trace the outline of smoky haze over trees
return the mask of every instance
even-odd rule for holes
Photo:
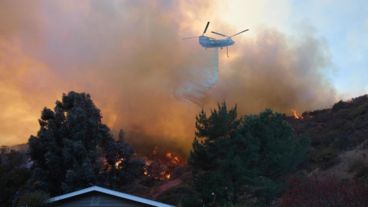
[[[42,111],[41,118],[39,119],[40,129],[36,136],[31,136],[29,140],[29,148],[30,156],[33,162],[32,175],[30,182],[30,188],[42,190],[53,195],[61,194],[96,184],[115,188],[131,182],[137,177],[143,174],[143,161],[133,158],[133,149],[124,141],[121,135],[118,141],[114,140],[108,127],[101,122],[101,118],[100,110],[96,108],[89,95],[84,93],[69,92],[68,94],[64,94],[61,101],[57,101],[54,110],[46,108]]]
[[[70,92],[56,102],[54,109],[44,108],[39,119],[40,129],[36,136],[31,136],[29,140],[29,153],[31,160],[22,152],[13,151],[3,147],[0,152],[0,206],[42,206],[48,197],[96,184],[130,193],[157,199],[161,201],[185,207],[206,206],[284,206],[324,206],[332,203],[338,206],[366,206],[368,187],[368,165],[366,161],[367,143],[364,136],[368,107],[367,96],[358,97],[348,102],[339,101],[330,109],[305,113],[297,119],[267,110],[255,115],[238,115],[237,107],[229,108],[224,102],[208,113],[202,110],[196,117],[196,131],[192,150],[187,165],[179,165],[171,171],[168,179],[156,179],[148,175],[150,171],[134,151],[132,147],[125,142],[125,134],[122,130],[115,141],[108,127],[101,122],[101,114],[89,95],[84,93]],[[326,157],[331,157],[331,149],[333,154],[332,170],[347,158],[349,162],[340,164],[346,165],[348,172],[340,170],[336,173],[350,173],[350,178],[325,178],[324,173],[332,171],[323,171],[319,174],[318,170],[330,170],[331,162]],[[324,137],[332,135],[338,135],[348,128],[353,131],[352,136],[346,137],[338,136],[331,140]],[[341,144],[335,145],[339,138],[349,142],[349,148],[339,148]],[[351,123],[355,124],[342,128],[340,123]],[[316,180],[309,175],[316,175]],[[328,142],[322,143],[320,139]]]

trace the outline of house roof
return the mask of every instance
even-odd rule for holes
[[[58,196],[50,198],[47,202],[55,202],[59,201],[73,197],[84,194],[92,192],[98,192],[112,196],[129,200],[144,204],[150,205],[156,207],[174,207],[174,206],[166,204],[152,200],[132,195],[104,188],[97,186],[92,186],[87,188],[72,192]]]

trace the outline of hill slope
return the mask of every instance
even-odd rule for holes
[[[340,101],[333,105],[332,108],[308,112],[304,112],[301,119],[295,119],[289,116],[287,119],[294,129],[296,133],[310,138],[312,147],[310,155],[310,162],[321,165],[322,168],[328,167],[334,165],[339,154],[348,150],[352,150],[362,143],[363,141],[368,139],[368,96],[364,95],[347,101]]]

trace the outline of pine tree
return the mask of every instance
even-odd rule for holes
[[[33,162],[31,184],[31,188],[43,190],[53,195],[71,191],[95,184],[107,185],[111,185],[117,178],[109,175],[120,173],[125,170],[132,161],[133,149],[122,140],[118,141],[114,140],[108,127],[101,122],[102,117],[99,110],[94,104],[89,95],[84,93],[69,92],[68,94],[63,94],[62,101],[57,101],[54,110],[44,108],[39,121],[40,125],[40,129],[36,136],[31,136],[29,140],[29,150],[31,158]],[[141,164],[134,166],[143,169]]]
[[[257,197],[259,201],[267,206],[284,188],[288,174],[295,170],[298,165],[305,160],[309,144],[309,140],[305,138],[296,136],[293,130],[282,114],[272,112],[271,110],[266,110],[258,115],[243,116],[237,135],[237,139],[243,144],[237,144],[237,150],[243,160],[243,166],[246,166],[248,173],[247,192]]]
[[[228,186],[228,177],[224,177],[225,171],[228,171],[223,167],[228,163],[229,151],[228,140],[235,135],[235,134],[240,122],[237,118],[237,111],[236,107],[232,108],[228,111],[226,104],[222,103],[207,117],[206,113],[202,110],[196,118],[196,127],[195,138],[193,144],[193,148],[190,155],[189,163],[193,168],[193,175],[195,187],[200,194],[205,203],[209,203],[217,201],[222,202],[227,201],[231,190]]]

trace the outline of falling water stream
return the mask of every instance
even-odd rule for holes
[[[212,49],[201,49],[191,60],[191,68],[187,69],[189,78],[182,84],[177,88],[175,92],[175,96],[191,102],[196,104],[202,106],[204,99],[211,88],[218,82],[219,76],[219,61],[218,48],[214,48]]]

